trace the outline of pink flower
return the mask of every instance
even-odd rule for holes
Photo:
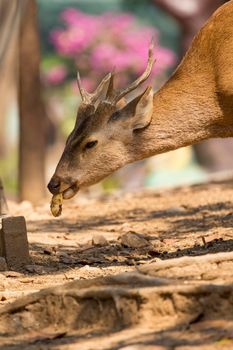
[[[86,79],[87,85],[91,91],[91,80],[95,86],[95,77],[110,71],[115,67],[117,72],[123,72],[120,77],[124,77],[124,81],[130,80],[143,71],[146,65],[148,53],[148,47],[152,36],[156,43],[154,53],[156,60],[152,73],[152,78],[157,75],[164,75],[167,69],[175,63],[176,56],[171,50],[164,48],[159,45],[159,33],[156,28],[148,26],[138,26],[136,19],[133,15],[125,13],[114,13],[108,12],[101,15],[91,15],[72,8],[68,8],[62,12],[61,17],[67,28],[53,30],[51,33],[51,40],[57,52],[61,55],[69,57],[75,64],[80,71],[81,75]]]
[[[102,20],[105,25],[105,27],[109,26],[111,27],[111,31],[115,32],[116,31],[121,32],[128,29],[133,27],[135,24],[135,18],[133,15],[126,13],[118,13],[106,12],[101,16],[102,18]]]
[[[53,67],[45,74],[45,79],[49,84],[53,85],[57,85],[63,82],[67,74],[67,69],[65,65],[60,64]]]
[[[80,12],[78,10],[71,8],[67,8],[61,13],[60,17],[65,23],[69,25],[69,24],[73,24],[77,23],[78,20],[80,16]]]
[[[84,29],[77,27],[71,27],[70,29],[66,31],[58,30],[52,31],[50,37],[59,54],[66,56],[72,56],[77,54],[83,50],[90,45],[93,39],[93,37],[92,33],[94,30],[94,28],[90,29],[90,31],[85,31]]]
[[[111,71],[113,68],[115,64],[115,60],[117,55],[119,55],[119,50],[114,46],[109,43],[103,43],[93,48],[93,49],[90,55],[90,63],[92,67],[92,68],[98,70],[99,68],[102,72],[102,70]]]

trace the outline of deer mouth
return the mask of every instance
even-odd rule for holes
[[[78,187],[77,183],[74,184],[69,187],[70,188],[65,189],[62,193],[63,199],[70,199],[76,195],[76,194],[79,190],[79,185]]]

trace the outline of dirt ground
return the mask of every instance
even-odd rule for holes
[[[224,181],[160,191],[144,191],[139,193],[110,196],[94,199],[79,196],[73,201],[65,201],[63,208],[63,215],[59,218],[54,218],[50,215],[48,202],[34,209],[29,203],[10,203],[11,214],[24,215],[27,221],[28,235],[30,247],[31,263],[20,271],[0,272],[0,349],[79,349],[83,350],[100,349],[144,350],[233,349],[233,228],[233,201],[232,178]],[[37,291],[49,287],[41,293]]]

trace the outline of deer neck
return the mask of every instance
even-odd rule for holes
[[[228,137],[233,136],[233,120],[225,115],[221,103],[221,98],[215,91],[214,79],[211,76],[211,71],[197,72],[191,72],[187,74],[188,70],[182,65],[164,86],[158,92],[154,94],[154,107],[152,120],[148,128],[137,135],[137,139],[133,146],[137,155],[137,159],[142,159],[152,155],[158,154],[177,149],[178,148],[194,144],[206,139],[218,137]]]

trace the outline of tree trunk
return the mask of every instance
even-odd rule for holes
[[[46,115],[41,96],[41,92],[40,73],[39,69],[40,63],[40,56],[39,37],[37,23],[37,6],[35,0],[29,0],[26,4],[25,10],[22,17],[20,30],[19,49],[19,103],[20,125],[19,156],[19,190],[20,200],[28,200],[35,203],[42,199],[45,195],[45,152],[46,142],[45,138],[46,132]]]
[[[6,156],[8,145],[7,146],[6,125],[6,115],[10,105],[15,97],[16,77],[17,67],[17,63],[15,59],[16,55],[16,44],[18,37],[18,28],[20,16],[20,5],[18,0],[0,0],[0,74],[1,78],[0,83],[0,126],[1,124],[0,133],[0,156],[1,158]]]

